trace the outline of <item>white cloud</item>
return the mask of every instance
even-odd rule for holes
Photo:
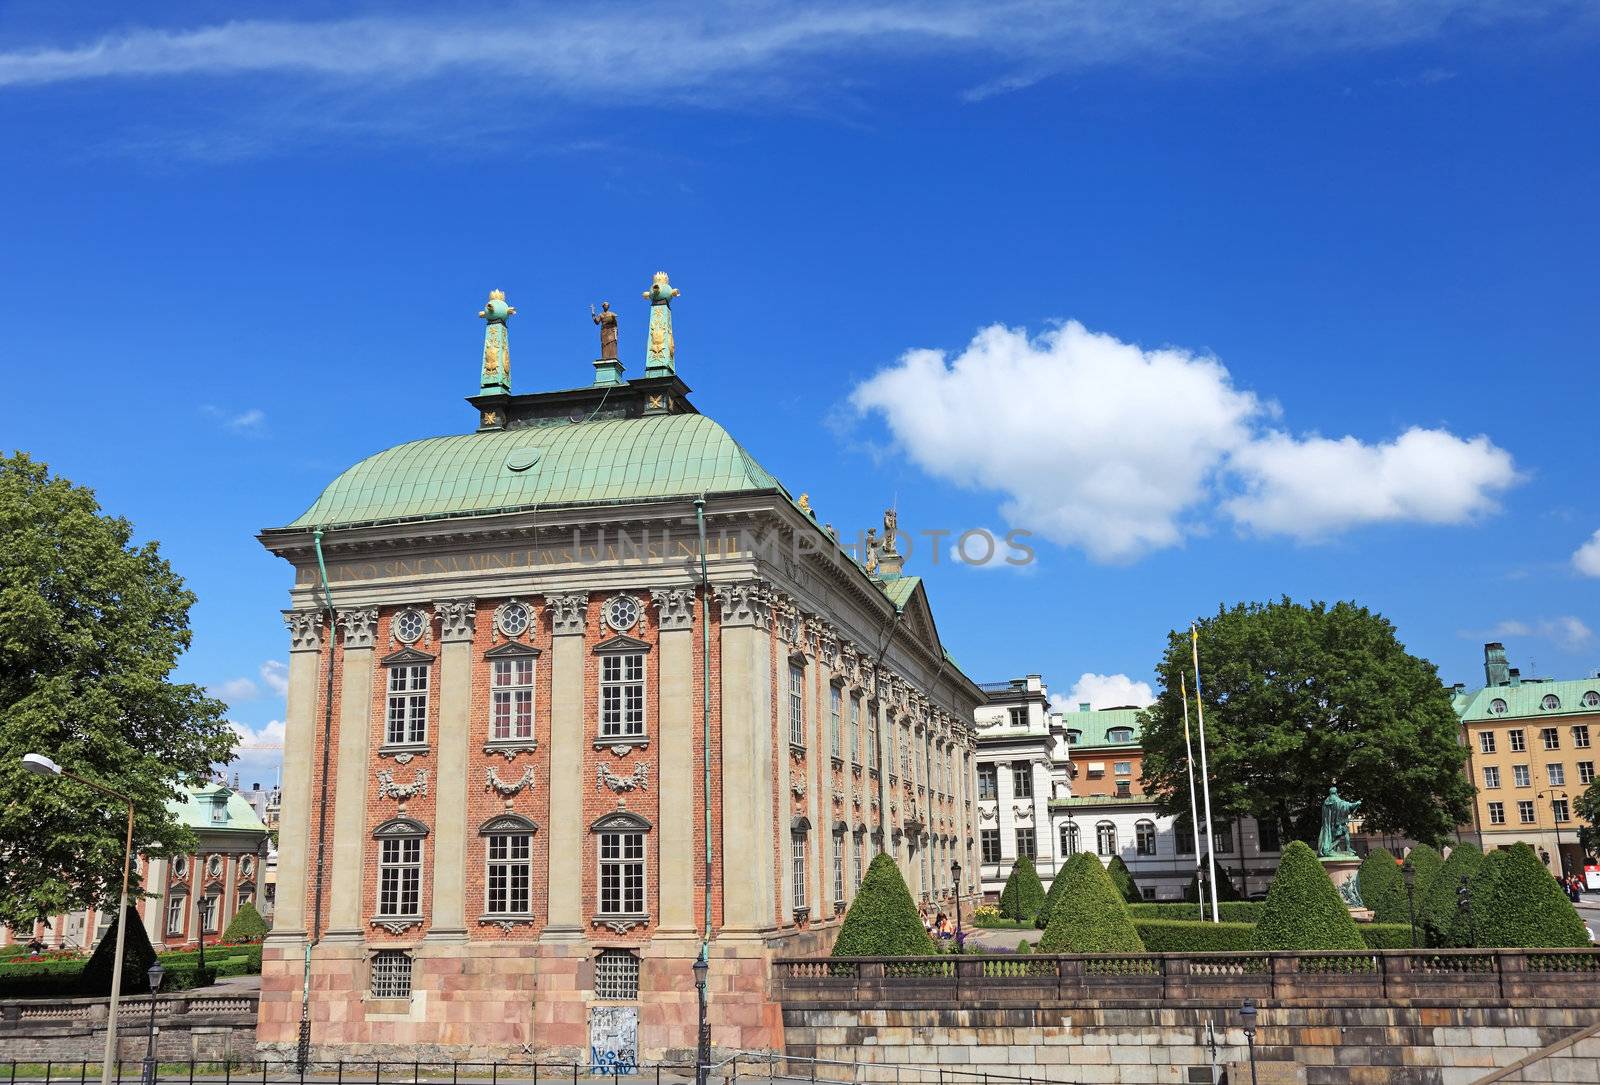
[[[1087,703],[1094,710],[1127,706],[1147,707],[1155,701],[1152,687],[1146,682],[1133,680],[1125,674],[1098,674],[1085,671],[1068,693],[1051,695],[1052,707],[1061,712],[1073,712],[1078,710],[1079,705]]]
[[[228,725],[238,734],[241,745],[259,745],[281,747],[285,736],[285,724],[279,720],[272,720],[256,729],[247,724],[230,720]]]
[[[1600,577],[1600,529],[1577,549],[1572,556],[1573,565],[1582,574],[1592,577]]]
[[[225,429],[236,434],[247,436],[259,435],[264,432],[266,417],[263,411],[257,408],[251,408],[236,412],[211,405],[207,405],[201,408],[205,414],[215,420]]]
[[[1238,522],[1257,531],[1313,541],[1358,525],[1381,522],[1460,523],[1496,509],[1494,496],[1519,480],[1510,454],[1492,444],[1485,435],[1462,439],[1442,430],[1411,428],[1393,441],[1370,446],[1352,437],[1332,440],[1318,436],[1295,438],[1280,432],[1271,432],[1235,450],[1230,466],[1243,480],[1246,492],[1225,502],[1223,506]]]
[[[1568,651],[1576,651],[1585,647],[1593,639],[1593,631],[1579,617],[1567,615],[1540,619],[1532,622],[1512,619],[1499,622],[1492,629],[1465,634],[1474,638],[1483,637],[1489,639],[1536,638],[1548,640]]]
[[[259,696],[260,690],[254,681],[247,677],[237,677],[208,688],[208,692],[231,705],[236,702],[252,700]]]
[[[1460,523],[1494,509],[1494,495],[1518,480],[1511,456],[1482,436],[1461,439],[1443,430],[1410,429],[1391,442],[1370,445],[1353,438],[1296,437],[1264,426],[1277,412],[1275,405],[1235,386],[1221,361],[1177,348],[1146,349],[1070,322],[1031,338],[1024,330],[995,325],[982,329],[953,360],[938,350],[913,350],[856,387],[850,400],[859,413],[880,413],[898,445],[923,471],[961,486],[1004,494],[1001,512],[1009,523],[1082,550],[1099,562],[1130,561],[1205,529],[1204,516],[1220,512],[1255,532],[1313,540],[1374,522]]]
[[[286,664],[277,660],[268,660],[261,664],[259,671],[262,681],[278,696],[285,696],[287,692],[288,678],[288,668]]]

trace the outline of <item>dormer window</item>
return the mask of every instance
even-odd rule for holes
[[[1110,729],[1107,733],[1107,742],[1114,744],[1126,744],[1133,742],[1133,733],[1132,728],[1120,727]]]
[[[1559,697],[1553,694],[1547,694],[1542,698],[1540,706],[1542,710],[1548,711],[1559,710],[1561,707],[1561,702]]]
[[[1495,698],[1491,700],[1489,707],[1489,713],[1498,715],[1507,713],[1508,708],[1507,702],[1500,698]]]

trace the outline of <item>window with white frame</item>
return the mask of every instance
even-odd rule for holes
[[[638,998],[639,992],[640,962],[638,956],[631,951],[616,949],[605,949],[597,955],[595,965],[595,994],[597,998],[607,1000],[633,1000]]]
[[[417,917],[421,915],[422,849],[426,829],[419,823],[408,818],[393,818],[373,831],[378,841],[378,881],[377,914],[382,917]]]
[[[535,658],[529,654],[497,659],[491,660],[490,737],[491,742],[530,741],[534,736],[534,702]]]
[[[788,693],[789,715],[789,734],[791,745],[803,748],[806,744],[804,709],[804,667],[792,663],[789,669],[789,689]]]
[[[1560,748],[1559,733],[1559,729],[1554,727],[1541,728],[1541,739],[1544,749],[1548,751],[1558,750]]]
[[[985,828],[980,830],[981,860],[986,863],[999,863],[1002,859],[1000,832],[999,828]]]
[[[200,929],[207,933],[213,933],[217,931],[218,909],[218,896],[208,893],[201,896],[198,903],[200,924]]]
[[[1559,763],[1552,763],[1546,765],[1548,784],[1552,786],[1564,786],[1565,782],[1565,778],[1564,765]]]
[[[646,834],[651,825],[640,816],[627,812],[618,812],[603,817],[591,827],[597,835],[599,890],[598,912],[604,916],[642,916],[647,914],[646,871]]]
[[[851,696],[849,700],[850,726],[850,759],[853,764],[860,764],[860,721],[861,699],[856,696]]]
[[[1495,766],[1484,766],[1483,771],[1484,787],[1490,789],[1495,789],[1501,787],[1500,769]]]
[[[842,758],[841,710],[842,706],[842,691],[837,685],[830,686],[830,745],[831,755],[835,758]]]
[[[373,956],[371,967],[371,993],[374,998],[387,999],[409,998],[411,994],[412,958],[407,952],[393,950],[380,950]]]
[[[1018,857],[1036,858],[1036,843],[1035,830],[1031,828],[1016,828],[1015,836],[1016,853]]]
[[[602,655],[600,693],[601,707],[600,738],[639,737],[645,733],[645,660],[643,652],[617,652]]]
[[[878,712],[876,704],[868,704],[867,763],[869,769],[876,770],[880,767]]]
[[[1108,821],[1102,821],[1096,825],[1097,853],[1103,857],[1114,856],[1117,852],[1117,837],[1115,825]]]
[[[1478,733],[1481,753],[1490,754],[1496,752],[1496,737],[1494,732],[1485,730]]]
[[[486,893],[485,912],[489,915],[526,915],[531,913],[532,833],[527,831],[490,831],[486,837]]]
[[[836,906],[844,904],[845,898],[844,871],[844,839],[842,835],[835,837],[835,845],[832,856],[833,890],[833,898]]]
[[[1531,773],[1530,766],[1525,765],[1513,765],[1513,771],[1514,785],[1518,787],[1527,787],[1531,786]]]
[[[167,896],[165,918],[165,933],[169,935],[181,935],[184,931],[184,922],[187,910],[187,897],[179,892]]]
[[[1524,824],[1531,824],[1535,822],[1535,806],[1533,801],[1529,800],[1521,800],[1517,803],[1520,822]]]
[[[900,731],[900,766],[902,778],[909,782],[914,781],[911,732],[909,726],[901,726]]]
[[[1554,820],[1558,823],[1562,823],[1567,822],[1570,818],[1569,804],[1567,799],[1554,799],[1552,802],[1552,809]]]
[[[1491,824],[1498,825],[1506,824],[1505,806],[1504,802],[1488,802],[1488,806],[1489,820]]]
[[[1060,847],[1060,854],[1066,856],[1075,855],[1079,849],[1079,831],[1077,825],[1071,821],[1062,823],[1059,829]]]
[[[977,773],[978,787],[978,799],[983,800],[993,800],[997,798],[997,768],[996,764],[979,764]]]
[[[1510,752],[1523,752],[1526,747],[1524,730],[1519,728],[1507,731]]]
[[[864,871],[864,865],[865,837],[864,833],[856,833],[854,843],[853,856],[854,860],[853,871],[854,888],[858,891],[863,881]]]
[[[393,664],[389,668],[385,743],[389,745],[418,745],[426,743],[430,664],[425,662]]]
[[[1033,797],[1033,770],[1032,763],[1028,761],[1021,761],[1012,763],[1013,789],[1013,797],[1019,799],[1028,799]]]
[[[1143,856],[1154,856],[1156,852],[1156,827],[1153,821],[1141,820],[1135,824],[1136,854]]]
[[[1574,725],[1571,730],[1574,746],[1581,749],[1589,748],[1590,744],[1590,735],[1588,725]]]
[[[792,904],[794,911],[800,912],[808,909],[808,899],[806,875],[807,871],[807,834],[802,831],[796,831],[791,835]]]
[[[1578,783],[1585,785],[1591,783],[1595,778],[1595,766],[1593,761],[1583,761],[1577,763]]]

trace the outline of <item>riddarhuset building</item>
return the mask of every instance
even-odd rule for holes
[[[892,520],[859,558],[718,424],[697,412],[676,369],[671,303],[678,293],[660,272],[650,284],[644,372],[628,378],[618,355],[617,314],[596,312],[602,351],[580,388],[513,395],[506,325],[515,312],[497,290],[484,307],[485,349],[468,432],[401,443],[341,473],[301,516],[259,538],[293,567],[285,753],[275,925],[265,953],[259,1040],[266,1050],[293,1052],[305,1021],[316,1058],[373,1053],[452,1058],[538,1053],[587,1062],[694,1057],[697,1008],[692,965],[708,941],[711,1039],[717,1050],[781,1048],[782,1017],[767,997],[770,958],[825,949],[876,852],[895,857],[914,896],[943,908],[976,886],[972,714],[983,695],[944,652],[920,578],[902,574]]]

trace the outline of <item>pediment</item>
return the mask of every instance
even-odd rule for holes
[[[624,634],[619,634],[594,646],[593,652],[629,652],[650,651],[651,645],[646,642]]]
[[[595,832],[618,831],[647,831],[652,828],[651,822],[633,811],[619,810],[602,816],[591,824],[590,829]]]
[[[433,655],[408,646],[381,658],[380,663],[385,666],[392,665],[430,663],[437,657]]]
[[[537,657],[542,654],[539,648],[517,642],[509,642],[487,650],[484,654],[484,658],[491,660],[495,659]]]
[[[511,833],[533,833],[538,831],[538,824],[525,816],[507,813],[493,817],[483,823],[479,830],[479,835],[487,835]]]
[[[420,822],[408,817],[395,817],[384,822],[374,829],[372,835],[376,839],[403,837],[427,836],[429,831],[427,827]]]

